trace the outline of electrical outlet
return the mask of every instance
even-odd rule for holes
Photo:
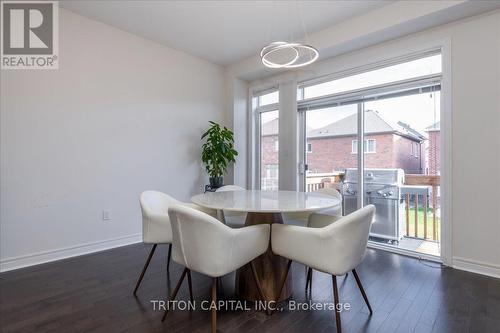
[[[110,210],[103,210],[102,213],[102,220],[105,221],[111,220]]]

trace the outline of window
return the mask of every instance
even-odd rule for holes
[[[427,75],[438,74],[442,72],[441,63],[441,54],[435,54],[433,55],[373,70],[313,85],[306,85],[300,88],[298,94],[299,100],[312,98],[346,92],[395,82],[414,78],[423,77]]]
[[[412,142],[411,147],[411,156],[418,158],[419,156],[420,144],[417,142]]]
[[[308,110],[303,117],[305,128],[305,139],[304,150],[300,156],[305,161],[303,170],[304,190],[307,192],[315,191],[323,187],[329,187],[333,186],[337,188],[337,184],[333,184],[339,182],[346,169],[356,169],[358,166],[357,159],[357,155],[351,155],[351,153],[349,145],[357,132],[357,105],[347,105],[345,106],[329,107],[321,109]],[[342,122],[341,126],[334,125],[339,121]],[[325,186],[326,182],[330,183]],[[350,125],[346,126],[346,122]]]
[[[258,113],[260,130],[259,144],[260,158],[260,184],[260,188],[263,190],[278,190],[279,156],[279,143],[278,139],[279,133],[279,112],[277,109],[272,111],[262,112]]]
[[[255,186],[263,190],[278,190],[279,154],[279,144],[278,140],[279,132],[279,90],[275,89],[269,89],[255,94],[254,93],[252,100],[256,126],[255,130],[256,138],[256,148],[258,165],[255,169],[254,178],[255,176]]]
[[[374,139],[368,139],[364,140],[364,152],[367,153],[375,153],[376,151],[376,140]],[[352,152],[353,154],[357,154],[358,150],[357,148],[358,142],[357,140],[352,140]]]
[[[272,104],[275,104],[279,102],[279,91],[277,90],[270,93],[264,94],[257,97],[257,105],[258,107]]]
[[[375,148],[376,142],[374,139],[369,139],[371,140],[365,140],[364,145],[364,152],[373,153],[377,152],[376,151],[376,146]]]

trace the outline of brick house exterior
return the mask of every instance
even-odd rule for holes
[[[391,124],[380,116],[377,111],[367,110],[365,114],[365,141],[372,141],[366,144],[365,166],[369,168],[401,168],[407,173],[421,174],[424,170],[423,144],[425,137],[404,123]],[[308,145],[307,162],[309,171],[316,173],[327,173],[341,171],[347,168],[355,168],[357,164],[357,115],[355,114],[328,125],[308,132]]]
[[[432,125],[426,128],[426,131],[428,135],[428,150],[427,155],[428,159],[427,164],[427,174],[435,174],[439,175],[441,170],[440,155],[441,142],[440,137],[440,122],[437,122]]]
[[[402,168],[406,173],[417,174],[424,174],[425,162],[424,141],[426,137],[404,123],[391,124],[385,120],[375,111],[367,110],[365,114],[365,140],[372,141],[369,145],[371,150],[365,153],[365,166],[369,168]],[[357,138],[357,115],[355,114],[318,129],[309,130],[307,136],[307,158],[308,170],[312,173],[324,173],[341,172],[348,168],[355,168],[357,164],[356,142]],[[277,177],[278,159],[278,118],[262,125],[261,134],[261,179]]]
[[[367,152],[365,155],[365,166],[368,168],[401,168],[407,173],[422,173],[422,144],[408,138],[392,133],[382,133],[380,134],[365,135],[365,140],[375,140],[375,152]],[[307,153],[307,158],[308,170],[314,173],[327,173],[337,171],[342,171],[347,168],[355,168],[357,165],[357,154],[352,149],[353,141],[357,140],[356,136],[345,136],[343,137],[317,138],[309,138],[308,142],[312,151]],[[418,150],[416,154],[412,153],[415,148],[412,148],[411,144],[417,144]]]

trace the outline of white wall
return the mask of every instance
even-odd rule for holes
[[[499,210],[500,196],[500,25],[500,11],[496,13],[469,20],[435,33],[450,34],[452,39],[452,140],[453,144],[452,159],[453,176],[452,180],[453,192],[452,202],[453,254],[454,263],[457,267],[480,271],[485,267],[493,274],[500,278],[500,214]]]
[[[445,87],[451,95],[451,169],[442,171],[451,175],[451,190],[450,218],[452,229],[452,240],[450,248],[450,264],[455,267],[490,275],[500,277],[500,214],[498,208],[500,200],[500,31],[500,12],[499,10],[444,25],[418,33],[321,61],[301,71],[295,71],[260,79],[251,85],[268,85],[285,80],[303,80],[345,70],[440,45],[447,45],[450,52],[451,72],[450,86]],[[235,75],[246,76],[242,68],[249,73],[255,73],[260,65],[250,66],[248,60],[227,70]],[[280,174],[282,164],[295,166],[294,154],[289,154],[293,159],[283,161],[280,154]]]
[[[60,70],[1,71],[1,258],[2,270],[132,242],[140,240],[141,224],[138,194],[145,189],[158,189],[186,201],[192,194],[201,192],[207,180],[199,159],[200,137],[209,120],[224,121],[224,73],[221,67],[61,9],[60,14]],[[111,209],[111,221],[101,221],[102,209]]]

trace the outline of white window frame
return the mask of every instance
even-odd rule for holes
[[[364,153],[367,154],[376,153],[376,139],[365,139],[364,142]],[[351,145],[351,153],[353,154],[357,154],[358,152],[358,141],[357,139],[353,139]],[[373,151],[369,150],[368,151],[369,146],[369,142],[373,142]]]
[[[376,139],[365,139],[366,144],[366,148],[364,152],[367,153],[376,153]],[[369,150],[370,144],[371,141],[373,144],[373,150]]]
[[[261,97],[275,93],[278,93],[278,99],[279,97],[279,90],[275,89],[267,91],[267,90],[260,93],[256,96],[254,96],[257,100],[257,105],[255,105],[259,108],[260,107],[264,107],[268,105],[273,105],[278,104],[278,102],[274,103],[262,104],[261,106]]]
[[[358,90],[354,90],[343,92],[304,99],[304,88],[311,86],[341,79],[351,76],[357,75],[387,67],[402,64],[441,53],[442,57],[444,52],[442,46],[435,46],[423,51],[415,51],[415,52],[387,58],[373,63],[370,63],[332,73],[317,76],[298,83],[298,90],[297,95],[299,103],[310,100],[323,99],[330,96],[335,96],[350,92],[367,91],[371,90],[376,87],[382,87],[390,85],[393,83],[410,81],[422,78],[436,76],[440,77],[444,71],[444,61],[442,67],[442,72],[439,74],[431,74],[423,76],[419,78],[404,79],[400,81],[395,81],[378,85],[362,88]]]
[[[254,137],[252,158],[255,162],[251,165],[253,168],[252,177],[250,183],[250,187],[253,189],[261,189],[262,180],[261,177],[261,137],[261,117],[263,113],[275,111],[279,111],[279,102],[265,105],[259,105],[259,97],[263,95],[271,93],[278,90],[275,86],[264,90],[250,90],[251,96],[251,105],[252,111],[251,116],[254,128],[253,133]],[[279,163],[278,165],[278,173],[279,171]]]
[[[420,156],[420,143],[418,142],[413,142],[413,155],[415,158],[419,158]]]
[[[452,231],[452,205],[452,170],[451,166],[453,146],[452,141],[452,88],[451,71],[452,67],[451,46],[451,38],[447,37],[428,40],[418,39],[413,36],[368,48],[354,51],[348,62],[342,57],[326,59],[312,66],[310,71],[298,72],[294,80],[298,85],[298,90],[304,82],[310,83],[314,80],[320,81],[329,80],[401,62],[407,61],[436,50],[440,50],[442,57],[441,90],[441,168],[444,172],[441,177],[441,259],[446,266],[453,266]],[[298,165],[298,178],[302,179],[306,170],[305,127],[299,126],[305,123],[305,109],[300,109],[300,94],[298,105],[299,112],[298,141],[297,147]],[[247,170],[256,170],[255,163],[258,155],[255,149],[256,143],[255,119],[253,112],[248,112],[249,130],[249,156]],[[278,74],[272,77],[266,78],[265,82],[261,79],[257,79],[250,83],[249,96],[257,89],[275,87],[283,80],[289,80],[289,74]],[[415,253],[393,248],[383,248],[383,249],[415,257]],[[249,187],[253,186],[256,180],[254,172],[249,172]],[[437,260],[432,257],[419,253],[418,257],[426,259]],[[300,190],[304,192],[303,182],[297,181]],[[252,111],[251,99],[248,99],[248,110]],[[371,58],[371,63],[365,60]],[[281,100],[285,96],[280,96]]]
[[[358,152],[358,140],[356,139],[357,140],[352,140],[351,147],[351,153],[353,154],[357,154]]]
[[[305,113],[309,110],[326,107],[331,107],[349,104],[358,104],[358,113],[363,104],[362,100],[367,101],[373,96],[398,88],[407,90],[413,87],[417,87],[426,81],[431,85],[436,82],[440,84],[441,98],[441,121],[442,125],[441,132],[441,169],[446,171],[441,177],[440,190],[441,194],[441,258],[401,249],[390,248],[375,244],[369,246],[379,248],[406,255],[441,261],[446,265],[451,265],[453,254],[451,244],[452,231],[451,214],[451,197],[452,189],[451,182],[452,174],[451,165],[452,137],[451,120],[451,39],[447,38],[442,40],[434,41],[423,45],[407,48],[400,47],[397,51],[389,50],[386,54],[389,60],[383,60],[380,56],[378,61],[371,64],[361,64],[350,69],[345,69],[332,74],[328,74],[314,78],[305,76],[304,81],[298,83],[298,96],[303,97],[303,87],[367,71],[426,56],[434,52],[441,53],[442,69],[440,74],[421,77],[416,80],[407,80],[387,85],[391,87],[377,86],[352,92],[330,95],[297,101],[299,114],[301,122],[299,130],[300,135],[299,145],[303,150],[298,154],[305,159],[299,161],[299,165],[305,165],[306,161],[305,149],[301,146],[300,142],[306,142],[305,119]],[[358,169],[362,170],[364,162],[363,154],[358,154]],[[364,126],[364,120],[358,115],[358,127]],[[301,178],[300,184],[305,183],[305,175],[298,173]],[[352,103],[357,97],[363,97],[358,103]],[[364,189],[359,188],[359,193],[363,193]],[[391,51],[393,58],[389,58]],[[337,65],[336,60],[331,63]],[[408,50],[413,53],[407,54]],[[421,93],[426,91],[420,89]],[[361,172],[359,176],[364,177]]]

